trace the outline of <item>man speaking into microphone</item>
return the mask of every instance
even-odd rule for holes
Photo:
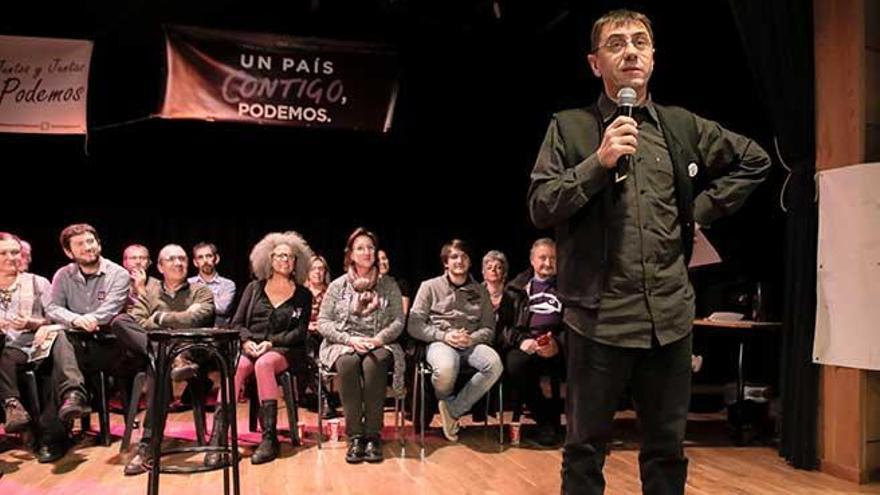
[[[528,204],[532,221],[540,228],[556,228],[558,294],[566,309],[563,320],[567,328],[567,436],[563,454],[562,493],[604,493],[603,466],[619,396],[629,385],[643,434],[639,463],[644,494],[683,494],[688,469],[683,444],[690,393],[694,294],[687,271],[695,230],[737,210],[768,173],[770,158],[755,142],[681,108],[653,103],[647,84],[653,72],[655,41],[650,20],[642,13],[616,9],[594,22],[588,61],[593,74],[602,79],[604,90],[592,106],[559,112],[553,116],[531,175]]]

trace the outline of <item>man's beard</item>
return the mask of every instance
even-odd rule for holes
[[[99,265],[100,263],[100,255],[95,253],[94,257],[94,261],[86,261],[82,259],[77,260],[77,263],[81,266],[87,268],[93,268]]]

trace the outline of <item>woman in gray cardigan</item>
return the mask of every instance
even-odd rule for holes
[[[359,227],[349,236],[345,250],[345,273],[330,284],[324,297],[318,317],[318,330],[324,339],[319,352],[321,366],[337,371],[341,382],[340,390],[349,444],[345,460],[350,463],[369,462],[381,462],[383,458],[380,435],[388,370],[393,360],[395,393],[402,393],[404,357],[401,347],[395,342],[404,327],[401,294],[395,282],[387,277],[379,277],[376,252],[377,239],[374,234]]]

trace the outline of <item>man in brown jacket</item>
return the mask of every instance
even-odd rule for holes
[[[158,269],[164,280],[148,282],[144,294],[138,296],[134,304],[129,307],[127,313],[120,315],[113,320],[111,327],[118,340],[124,347],[145,359],[149,359],[147,333],[152,330],[206,327],[213,325],[215,313],[212,291],[205,286],[191,286],[187,281],[188,257],[183,248],[172,243],[162,248],[158,258]],[[147,413],[142,437],[138,445],[136,455],[125,465],[125,475],[133,475],[145,472],[143,464],[147,457],[148,447],[152,432]],[[192,376],[197,369],[197,365],[184,358],[175,361],[171,374],[173,380],[184,380]],[[146,406],[149,412],[151,403]]]

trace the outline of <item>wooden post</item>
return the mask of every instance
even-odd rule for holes
[[[816,0],[814,4],[816,91],[817,170],[824,170],[871,161],[880,161],[880,4],[879,0]],[[836,366],[824,366],[821,371],[819,426],[819,453],[821,470],[838,477],[861,483],[868,481],[880,465],[880,373]]]

